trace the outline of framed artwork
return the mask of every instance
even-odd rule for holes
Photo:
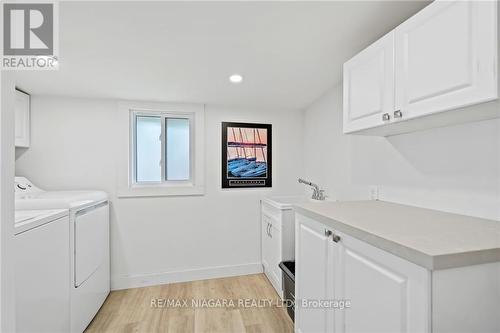
[[[243,188],[272,187],[272,124],[267,124],[222,122],[222,188]]]

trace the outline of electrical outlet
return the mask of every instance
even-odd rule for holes
[[[378,186],[371,186],[369,191],[370,199],[371,200],[378,200],[379,198],[379,190]]]

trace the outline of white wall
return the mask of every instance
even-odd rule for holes
[[[198,197],[169,197],[116,199],[116,163],[117,131],[126,130],[116,127],[117,106],[115,101],[40,97],[34,96],[32,100],[32,148],[17,151],[16,173],[30,178],[38,185],[49,190],[60,189],[102,189],[110,193],[112,202],[111,219],[112,266],[113,287],[118,288],[189,279],[260,271],[259,208],[258,200],[262,195],[300,193],[304,188],[295,182],[299,175],[325,186],[330,197],[336,199],[368,199],[370,185],[380,186],[380,199],[500,220],[500,119],[429,130],[386,138],[343,135],[341,125],[342,87],[336,86],[303,113],[292,111],[259,110],[206,106],[206,195]],[[248,190],[224,191],[220,189],[220,121],[272,122],[273,126],[273,163],[273,190]]]
[[[13,181],[14,171],[14,113],[15,95],[14,72],[8,71],[0,72],[0,183],[0,281],[0,332],[10,332],[15,330],[15,316],[14,259],[12,255],[14,248],[14,194],[12,190],[14,185]]]
[[[117,166],[115,161],[117,146],[117,131],[125,131],[129,128],[117,128],[116,123],[118,109],[115,101],[41,97],[33,96],[32,101],[32,145],[30,149],[17,151],[16,174],[26,176],[39,186],[48,190],[63,189],[101,189],[110,193],[112,204],[111,215],[112,273],[113,287],[118,288],[187,279],[256,272],[261,270],[260,259],[260,249],[259,198],[264,195],[288,193],[300,193],[304,190],[296,181],[302,170],[302,113],[298,111],[248,110],[207,106],[205,115],[206,157],[206,195],[194,197],[116,198],[116,182]],[[241,121],[273,123],[273,190],[220,190],[221,170],[220,125],[222,121]]]
[[[500,220],[500,120],[498,119],[433,129],[385,138],[381,137],[368,137],[342,134],[342,86],[338,85],[329,91],[305,111],[304,127],[305,176],[326,187],[328,194],[334,199],[368,199],[370,186],[379,186],[379,199],[470,215]]]

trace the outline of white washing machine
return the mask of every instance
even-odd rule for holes
[[[68,209],[64,210],[41,210],[15,211],[15,236],[14,240],[15,256],[16,332],[68,332],[70,328],[70,286],[68,282],[70,277],[69,228]]]
[[[15,181],[16,191],[16,210],[54,209],[69,208],[69,235],[70,271],[70,331],[79,333],[84,331],[102,305],[110,291],[109,231],[109,207],[107,193],[100,191],[45,191],[36,187],[27,179],[23,177],[16,177]]]

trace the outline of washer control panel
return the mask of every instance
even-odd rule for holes
[[[41,190],[35,186],[34,187],[33,183],[26,178],[24,177],[15,177],[15,193],[17,194],[21,193],[40,192]]]

